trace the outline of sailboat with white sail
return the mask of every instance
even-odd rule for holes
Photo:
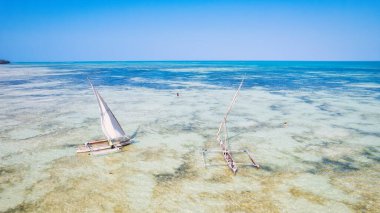
[[[122,147],[132,143],[131,138],[126,135],[120,124],[104,100],[99,93],[94,87],[90,80],[89,81],[91,86],[95,96],[96,96],[99,107],[101,124],[102,130],[107,139],[88,142],[82,145],[77,148],[77,153],[101,154],[105,154],[120,151]]]

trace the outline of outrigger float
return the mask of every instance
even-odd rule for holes
[[[96,96],[99,107],[101,118],[101,124],[102,130],[107,139],[100,140],[87,142],[85,144],[81,145],[77,148],[77,153],[87,153],[92,155],[107,154],[121,151],[122,147],[123,147],[132,143],[131,138],[127,136],[121,126],[112,112],[98,92],[94,87],[90,81],[89,81],[95,96]]]
[[[250,166],[257,167],[255,168],[260,168],[259,164],[256,162],[252,154],[247,150],[229,150],[227,127],[227,118],[232,109],[233,105],[235,104],[241,88],[243,84],[244,80],[243,78],[237,90],[227,111],[220,125],[216,135],[217,142],[218,142],[221,148],[221,150],[211,150],[203,149],[202,152],[203,160],[205,168],[207,168],[207,166],[213,166],[226,165],[224,164],[208,164],[206,161],[206,154],[209,152],[213,152],[222,153],[227,165],[235,175],[238,169],[237,165]],[[248,156],[252,164],[238,163],[233,160],[232,153],[246,153]]]

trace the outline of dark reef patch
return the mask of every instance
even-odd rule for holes
[[[24,177],[25,173],[28,169],[29,167],[26,166],[21,164],[15,164],[17,165],[5,166],[0,166],[0,191],[2,191],[5,185],[5,187],[6,187],[14,185],[22,181]]]
[[[322,164],[327,165],[333,168],[334,171],[339,172],[344,172],[355,171],[359,170],[358,168],[354,166],[352,162],[343,162],[335,160],[334,160],[327,158],[322,158]]]
[[[293,187],[289,189],[289,191],[292,196],[298,198],[303,198],[309,201],[317,204],[322,205],[327,201],[327,199],[323,197],[308,191],[302,190],[301,188]]]
[[[306,96],[302,96],[300,97],[299,97],[303,102],[308,104],[312,104],[315,102],[313,101],[308,97]]]
[[[319,110],[327,112],[331,112],[330,108],[329,110],[330,106],[330,105],[325,103],[317,106],[316,106]]]
[[[314,174],[318,174],[326,172],[330,170],[341,173],[358,171],[359,167],[355,165],[355,160],[347,156],[344,156],[337,160],[325,157],[323,157],[321,161],[317,162],[303,161],[303,163],[307,164],[312,166],[314,168],[306,170],[307,173]]]
[[[372,160],[378,163],[380,163],[380,154],[378,150],[374,147],[367,147],[363,149],[362,154],[363,155],[367,158]]]
[[[31,81],[25,80],[2,80],[1,82],[0,80],[0,85],[7,86],[20,85],[29,83]]]
[[[277,104],[274,104],[270,106],[270,109],[274,111],[278,111],[282,109],[282,106]]]
[[[304,136],[296,135],[292,135],[292,137],[291,135],[292,139],[300,143],[303,143],[308,141],[309,140],[311,139],[309,138]]]
[[[333,116],[342,116],[344,115],[340,112],[334,111],[335,110],[331,109],[331,105],[326,103],[323,103],[323,104],[316,106],[319,110],[330,113],[332,117]]]
[[[189,175],[191,169],[189,164],[187,162],[183,162],[178,168],[176,168],[174,173],[163,173],[154,175],[158,183],[162,182],[171,181],[184,178]]]
[[[15,169],[14,168],[4,167],[0,167],[0,176],[2,176],[12,173],[16,172],[15,171]]]
[[[352,131],[358,134],[366,136],[368,135],[376,137],[380,137],[380,133],[379,132],[375,132],[365,131],[355,128],[344,126],[337,125],[333,125],[333,127],[337,127]]]
[[[183,161],[181,165],[175,169],[174,173],[163,173],[155,174],[154,176],[158,184],[163,183],[172,182],[185,179],[193,178],[197,176],[197,170],[193,168],[194,163],[193,159],[194,161],[193,155],[194,157],[194,150],[193,150],[182,156]]]
[[[27,212],[31,212],[31,211],[36,209],[37,206],[36,205],[31,203],[26,203],[24,202],[18,205],[13,208],[11,208],[5,211],[4,213],[12,213]]]

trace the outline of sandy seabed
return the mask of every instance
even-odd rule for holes
[[[76,86],[68,87],[63,81],[35,82],[30,83],[0,86],[0,145],[0,212],[378,212],[380,208],[380,110],[379,99],[370,95],[360,95],[346,91],[272,91],[262,88],[243,88],[228,121],[231,149],[246,149],[251,150],[262,169],[240,166],[236,176],[225,166],[212,166],[204,168],[201,152],[202,148],[219,149],[215,137],[216,131],[236,88],[229,89],[195,83],[182,90],[160,90],[119,86],[110,87],[98,85],[98,89],[127,133],[135,136],[134,143],[124,148],[123,152],[104,156],[76,155],[76,146],[90,140],[103,138],[96,100],[91,90]],[[21,80],[26,76],[51,75],[49,70],[41,68],[13,68],[6,66],[0,68],[0,77]],[[206,157],[210,164],[224,164],[222,154],[211,153]],[[237,161],[249,163],[249,159],[244,155],[233,155]],[[172,82],[178,84],[186,84],[182,82]]]

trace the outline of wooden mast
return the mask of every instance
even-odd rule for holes
[[[225,115],[219,127],[218,131],[216,135],[220,146],[222,149],[223,155],[228,167],[232,170],[235,175],[238,169],[236,164],[232,157],[230,150],[228,148],[228,140],[227,127],[226,122],[227,124],[227,118],[232,109],[233,105],[236,103],[237,97],[244,81],[244,78],[243,78],[237,90]],[[220,134],[223,128],[224,132],[224,141],[221,137]]]

